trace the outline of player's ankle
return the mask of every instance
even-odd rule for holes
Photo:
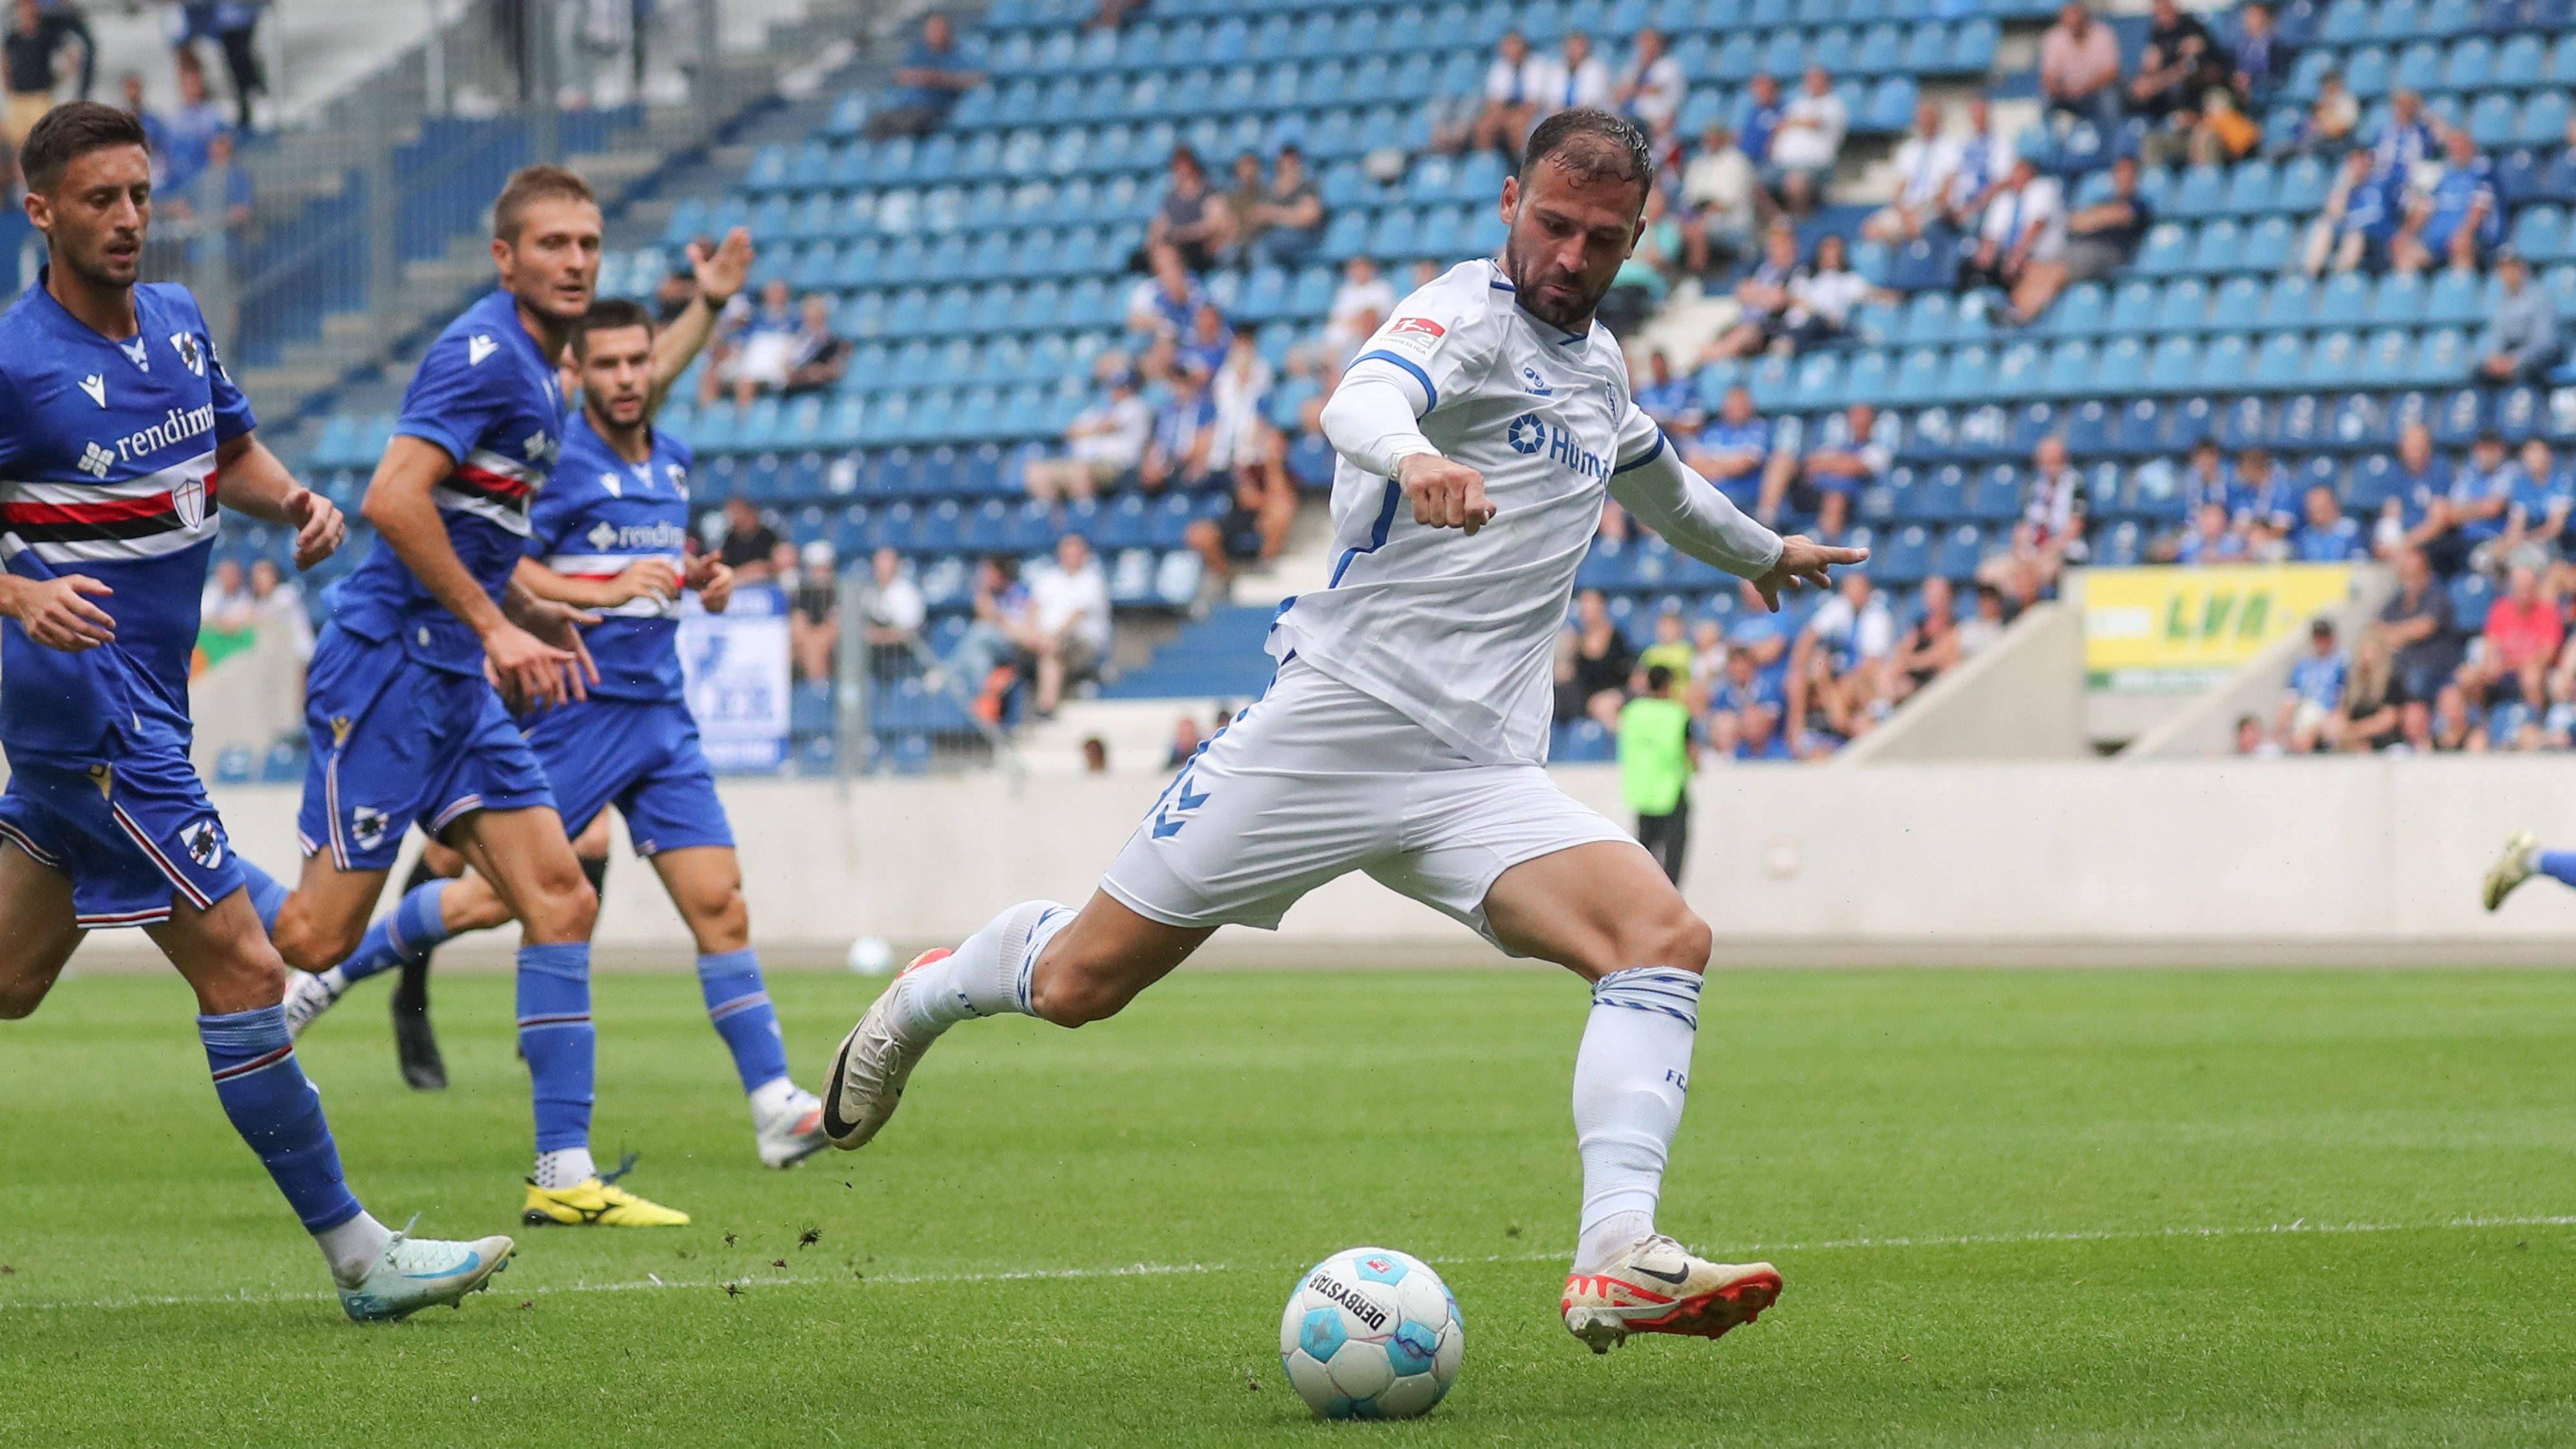
[[[1573,1266],[1576,1273],[1596,1272],[1607,1268],[1636,1243],[1652,1235],[1654,1230],[1652,1213],[1640,1210],[1628,1210],[1610,1214],[1583,1229],[1579,1237]]]

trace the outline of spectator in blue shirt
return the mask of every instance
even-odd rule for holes
[[[1772,448],[1770,423],[1756,415],[1749,390],[1739,383],[1728,388],[1723,398],[1719,417],[1711,421],[1685,453],[1687,463],[1742,506],[1755,502]]]
[[[2565,349],[2552,296],[2546,287],[2533,285],[2529,265],[2516,248],[2500,247],[2495,257],[2500,296],[2477,343],[2479,381],[2499,383],[2541,382],[2565,355]]]
[[[2330,745],[2334,742],[2328,736],[2342,706],[2349,673],[2348,662],[2337,647],[2336,628],[2330,620],[2318,617],[2310,626],[2310,650],[2292,664],[2280,713],[2278,732],[2293,753],[2313,753],[2322,740]]]
[[[2420,421],[2406,424],[2398,436],[2397,467],[2373,535],[2373,552],[2384,560],[2403,550],[2425,548],[2443,529],[2438,514],[2450,491],[2449,468],[2434,453],[2430,431]]]
[[[1878,414],[1870,403],[1855,403],[1843,413],[1826,418],[1812,430],[1813,442],[1801,459],[1784,453],[1766,472],[1756,514],[1767,521],[1776,518],[1785,502],[1795,502],[1802,510],[1822,508],[1826,499],[1840,495],[1846,517],[1851,498],[1881,480],[1893,465],[1893,448],[1877,437]],[[1793,480],[1803,484],[1802,497],[1788,497]]]
[[[1792,762],[1799,758],[1785,738],[1778,733],[1779,711],[1767,706],[1757,706],[1743,712],[1739,717],[1741,724],[1735,755],[1738,760],[1757,762]]]
[[[2247,536],[2249,544],[2257,548],[2287,536],[2297,524],[2296,494],[2291,480],[2276,467],[2265,448],[2249,447],[2239,453],[2228,500],[2232,523]]]
[[[2237,31],[2230,48],[2231,72],[2229,84],[2248,108],[2259,114],[2286,75],[2293,52],[2280,40],[2271,9],[2263,3],[2246,4],[2237,14]]]
[[[2305,521],[2290,539],[2291,557],[2302,563],[2337,563],[2367,558],[2368,551],[2360,525],[2344,513],[2332,487],[2319,482],[2308,489],[2305,500]]]
[[[2411,184],[2414,172],[2434,158],[2435,141],[2432,129],[2423,115],[2420,95],[2411,90],[2399,90],[2391,96],[2391,116],[2370,144],[2372,174],[2377,177],[2394,179],[2400,187]]]
[[[908,46],[894,75],[895,87],[887,94],[888,107],[869,118],[868,133],[873,137],[920,136],[939,127],[963,93],[983,83],[984,77],[957,45],[952,23],[946,14],[934,11],[925,19],[920,36]]]
[[[2492,163],[2478,152],[2474,141],[2464,129],[2450,128],[2442,135],[2447,164],[2429,192],[2408,206],[2406,221],[2389,245],[2390,265],[2400,272],[2423,271],[2442,261],[2461,269],[2476,269],[2482,255],[2503,239],[2503,212],[2495,189]]]
[[[2506,526],[2496,548],[2510,566],[2546,571],[2560,559],[2562,541],[2572,506],[2576,504],[2576,480],[2556,467],[2553,451],[2545,440],[2535,437],[2527,440],[2520,451],[2506,514]]]
[[[1216,413],[1207,389],[1208,373],[1185,361],[1173,369],[1170,397],[1157,417],[1138,477],[1147,494],[1159,494],[1167,488],[1193,490],[1211,480]]]
[[[1767,73],[1758,73],[1752,79],[1748,94],[1739,109],[1734,129],[1739,148],[1759,167],[1767,165],[1771,141],[1785,113],[1776,78]]]
[[[1705,419],[1696,388],[1690,379],[1674,377],[1668,356],[1659,349],[1650,353],[1647,360],[1647,380],[1635,390],[1634,399],[1640,409],[1670,434],[1687,436],[1698,431]]]
[[[191,60],[180,65],[177,72],[181,104],[164,119],[166,158],[160,185],[169,190],[184,191],[207,163],[214,136],[228,126],[222,109],[211,101],[203,69]]]
[[[2452,564],[2470,561],[2466,555],[2502,536],[2518,479],[2518,470],[2511,462],[2501,435],[2491,430],[2479,435],[2467,464],[2454,473],[2445,511],[2454,552],[2461,554]]]
[[[2232,512],[2233,498],[2232,484],[2219,445],[2213,440],[2205,437],[2194,444],[2186,464],[2182,490],[2182,509],[2186,527],[2197,518],[2204,505],[2216,503]]]
[[[2184,536],[2177,547],[2175,562],[2189,567],[2248,561],[2251,551],[2244,533],[2231,524],[2229,512],[2223,503],[2205,503],[2194,517],[2191,529]]]

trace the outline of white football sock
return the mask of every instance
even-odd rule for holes
[[[328,992],[331,999],[335,1002],[348,988],[349,983],[342,969],[337,965],[317,974],[319,980]]]
[[[1573,1077],[1573,1110],[1585,1183],[1575,1272],[1597,1271],[1639,1238],[1650,1235],[1669,1151],[1685,1103],[1702,977],[1679,968],[1647,967],[1614,972],[1597,982]]]
[[[1010,907],[959,946],[951,955],[902,977],[894,989],[900,991],[898,1019],[912,1039],[925,1042],[965,1019],[1011,1013],[1032,1014],[1029,1002],[1029,970],[1051,936],[1075,917],[1071,909],[1052,901],[1033,901]]]
[[[573,1187],[597,1175],[592,1155],[588,1147],[577,1147],[537,1153],[533,1177],[535,1185],[541,1188],[555,1190]]]
[[[351,1219],[314,1235],[315,1242],[325,1257],[335,1280],[342,1287],[357,1287],[391,1241],[391,1232],[364,1210]]]

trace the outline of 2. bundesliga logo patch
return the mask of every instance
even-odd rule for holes
[[[1445,326],[1429,317],[1409,316],[1394,321],[1386,328],[1380,339],[1380,345],[1396,349],[1424,360],[1429,359],[1445,339]]]

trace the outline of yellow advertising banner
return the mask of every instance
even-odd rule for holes
[[[2260,564],[2193,567],[2096,568],[2084,572],[2085,666],[2091,686],[2135,690],[2174,690],[2201,687],[2250,660],[2266,645],[2350,596],[2351,568],[2340,564]]]

